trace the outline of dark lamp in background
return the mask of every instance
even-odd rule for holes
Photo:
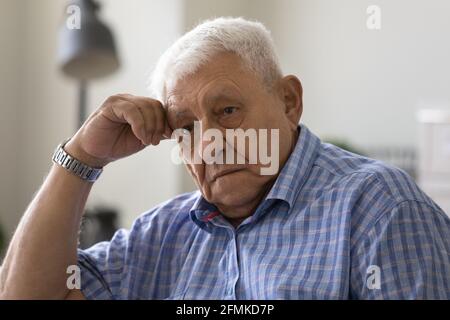
[[[119,68],[119,61],[114,40],[112,33],[106,25],[99,20],[98,14],[100,7],[98,3],[92,0],[73,0],[68,3],[66,8],[75,10],[72,12],[67,12],[59,33],[58,58],[60,69],[66,75],[79,81],[79,114],[78,125],[82,124],[86,117],[86,100],[87,82],[91,80],[107,76],[111,74]],[[72,27],[67,23],[67,19],[79,19],[78,27]],[[76,15],[71,17],[70,14]]]

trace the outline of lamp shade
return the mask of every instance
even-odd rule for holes
[[[112,73],[119,67],[119,60],[117,55],[116,48],[112,34],[108,27],[99,20],[97,13],[100,5],[92,0],[74,0],[69,3],[76,6],[80,9],[80,28],[69,28],[65,23],[60,30],[59,37],[58,58],[62,71],[67,75],[76,79],[85,80],[93,79],[103,77]]]

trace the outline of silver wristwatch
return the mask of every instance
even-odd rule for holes
[[[99,177],[103,170],[102,168],[95,168],[91,167],[68,154],[64,149],[64,147],[70,139],[67,139],[57,147],[54,153],[52,158],[53,162],[63,167],[68,171],[82,179],[87,181],[92,182],[96,181]]]

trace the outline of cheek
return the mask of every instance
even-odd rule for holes
[[[212,201],[212,194],[211,187],[207,182],[205,176],[205,164],[199,165],[186,164],[186,167],[198,188],[207,201]]]
[[[283,114],[280,106],[273,103],[266,102],[261,104],[257,105],[253,108],[248,113],[243,124],[243,126],[248,128],[263,129],[278,128],[284,125],[283,118]]]
[[[192,177],[200,189],[204,187],[205,175],[205,167],[203,164],[197,165],[199,164],[186,164],[186,167]]]

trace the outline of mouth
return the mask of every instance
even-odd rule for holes
[[[226,169],[216,173],[212,175],[212,182],[213,182],[222,177],[228,175],[241,171],[245,169],[244,167],[236,167],[234,168]]]

